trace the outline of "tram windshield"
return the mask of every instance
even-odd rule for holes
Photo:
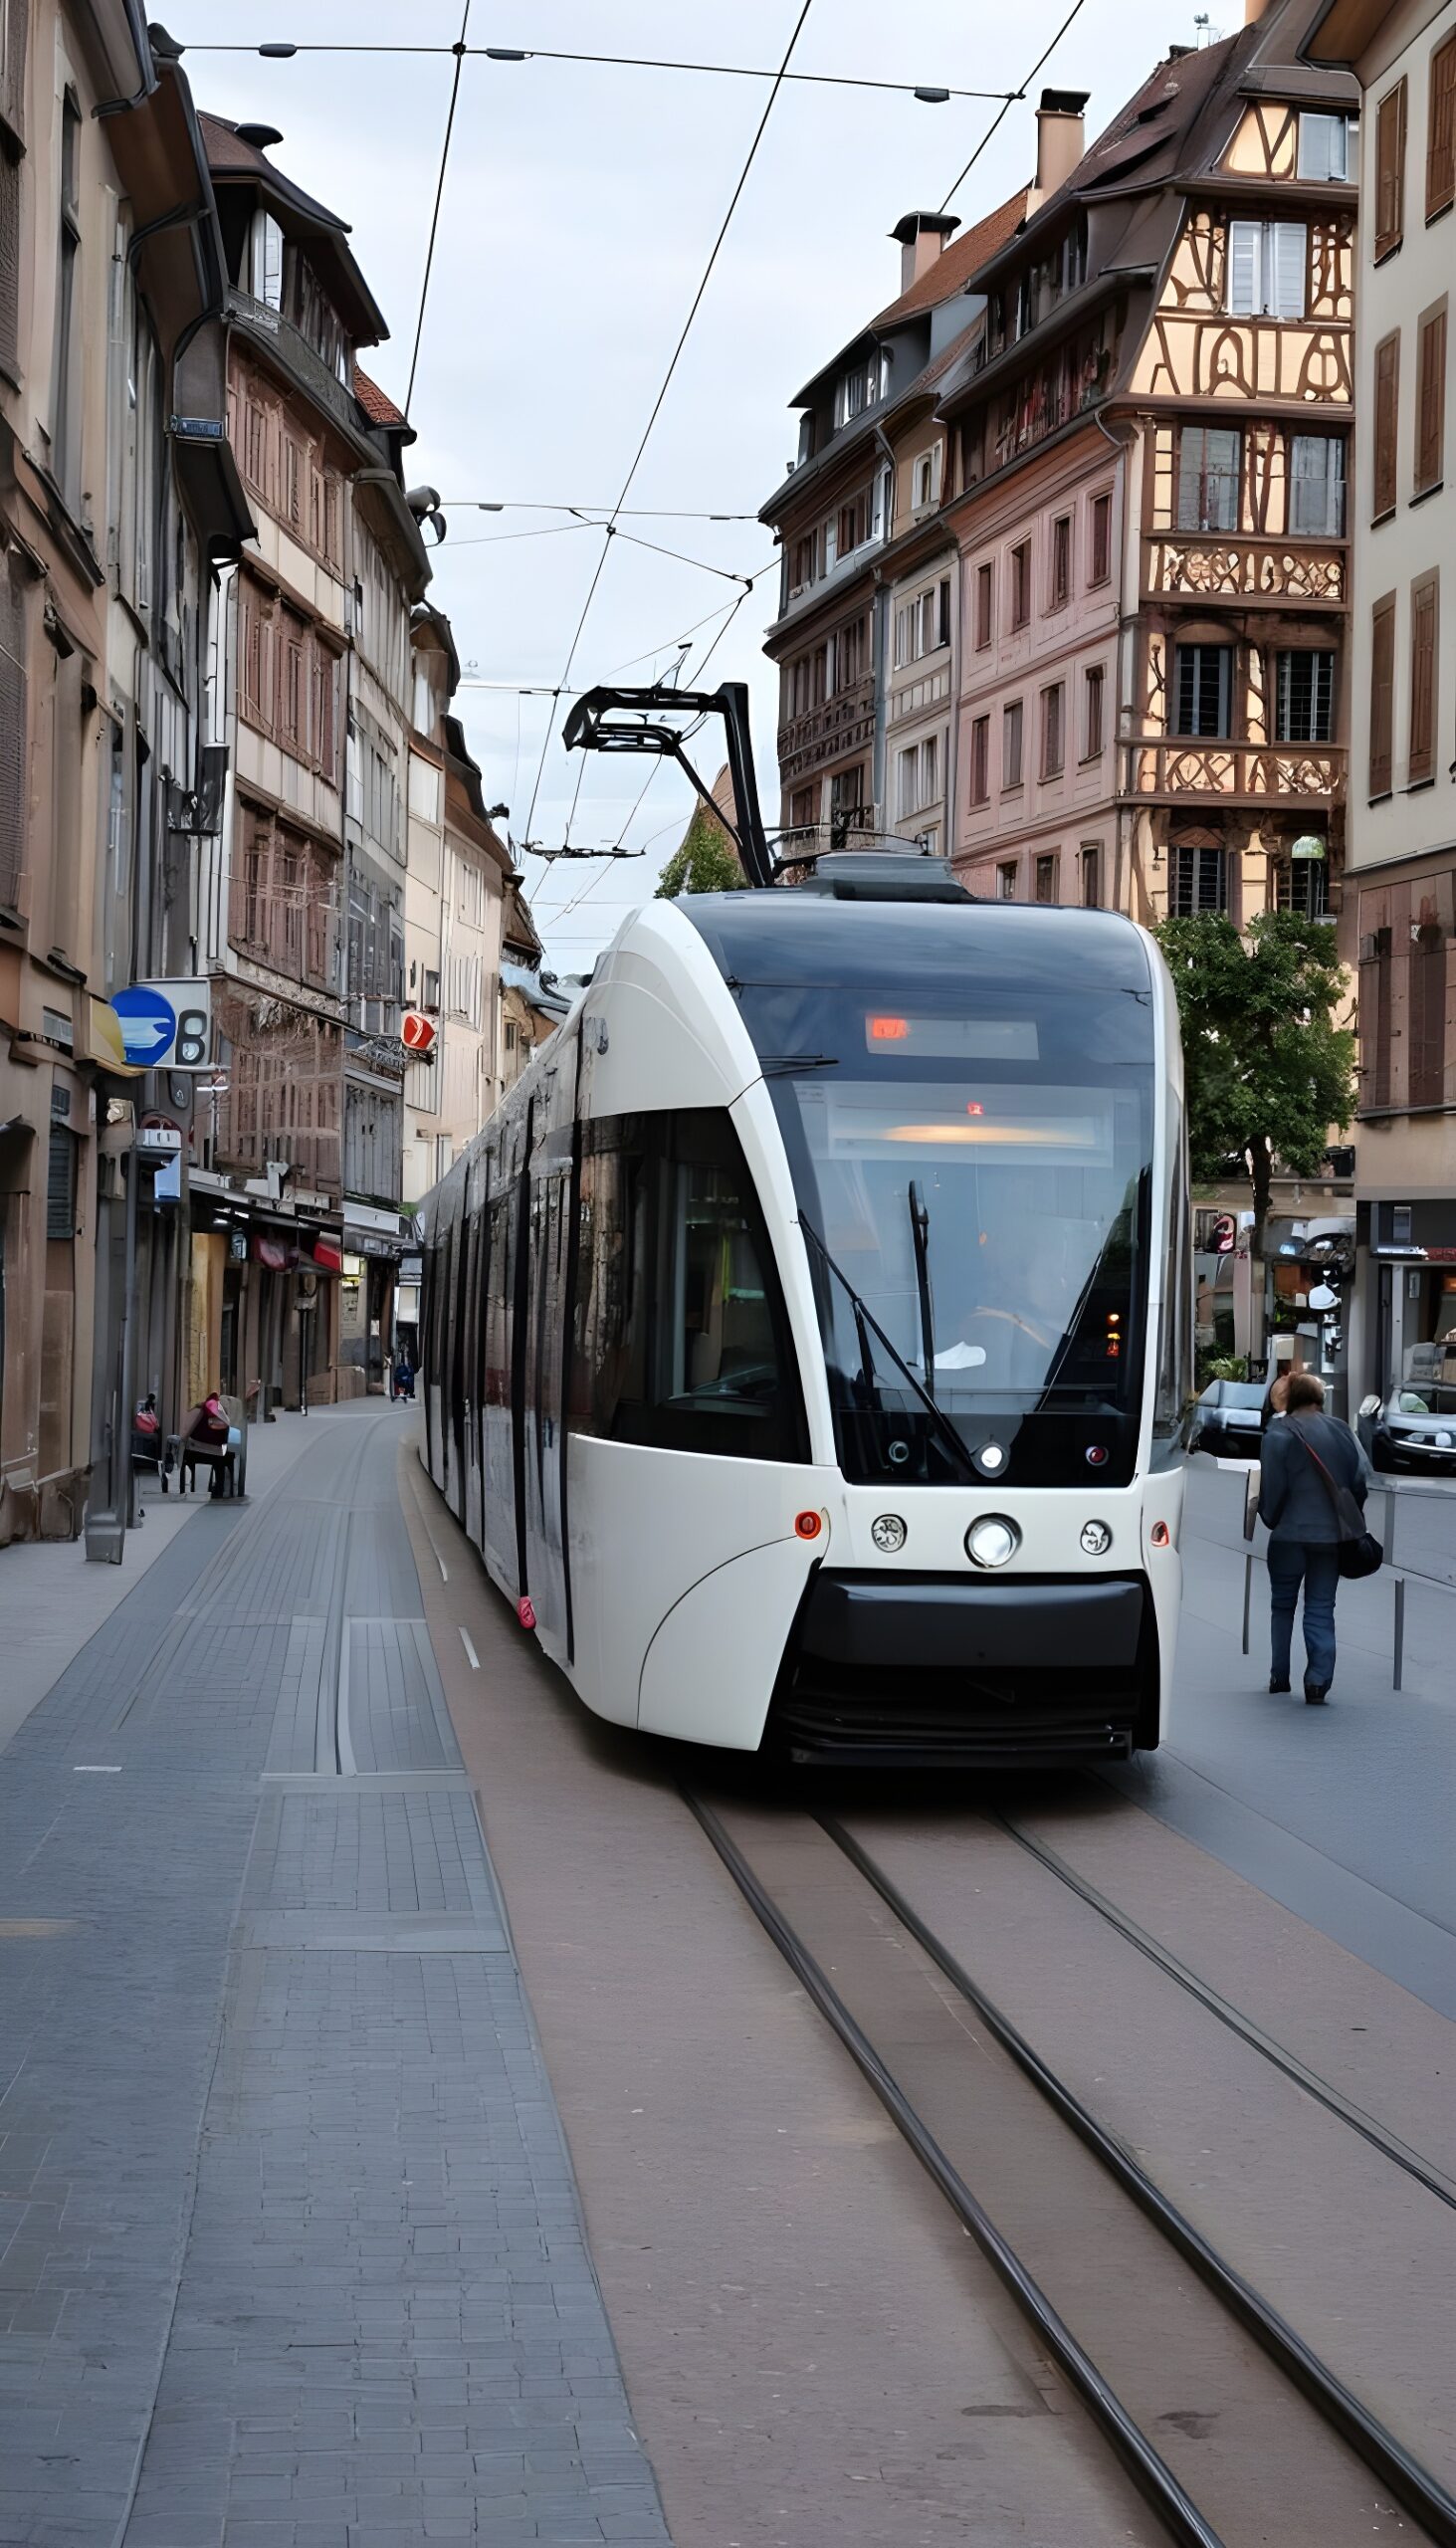
[[[1095,930],[1055,982],[1028,956],[1027,935],[996,963],[987,938],[963,937],[892,983],[861,962],[861,980],[736,983],[741,1007],[764,1062],[818,1278],[820,1314],[847,1474],[932,1481],[989,1473],[1032,1478],[1086,1477],[1089,1458],[1111,1482],[1132,1472],[1144,1353],[1152,1147],[1153,1035],[1145,957],[1130,932]]]

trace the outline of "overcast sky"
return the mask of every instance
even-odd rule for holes
[[[482,502],[610,508],[619,491],[761,114],[767,84],[673,72],[475,59],[465,61],[415,392],[408,479],[440,490],[450,525],[431,595],[451,616],[461,660],[480,684],[558,684],[602,539],[559,513],[476,512]],[[886,235],[906,210],[937,207],[997,108],[802,85],[783,88],[628,503],[755,516],[797,444],[791,393],[898,289],[899,250]],[[277,41],[450,46],[460,34],[462,0],[170,0],[164,23],[183,44],[197,104],[236,120],[268,120],[284,132],[276,162],[352,225],[352,244],[393,334],[362,360],[404,401],[453,68],[450,59],[360,53],[271,62],[202,46]],[[692,798],[680,775],[660,769],[634,812],[650,762],[567,755],[558,744],[562,709],[548,699],[467,686],[456,700],[491,802],[506,801],[521,841],[544,738],[550,739],[529,835],[547,845],[569,836],[591,847],[622,838],[645,857],[611,864],[522,862],[550,960],[563,972],[587,966],[681,837]],[[664,675],[691,631],[688,682],[735,596],[706,565],[749,575],[774,557],[770,535],[753,521],[720,523],[623,518],[621,529],[702,561],[687,565],[615,539],[573,667],[573,684]],[[791,67],[955,88],[1014,90],[1067,14],[1069,0],[969,8],[963,0],[813,0]],[[777,66],[801,0],[472,0],[470,42]],[[1089,135],[1105,123],[1171,42],[1196,42],[1192,5],[1089,0],[1036,82],[1090,90]],[[770,822],[777,812],[774,677],[760,650],[778,588],[769,572],[740,607],[706,676],[753,685],[759,783]],[[951,206],[968,224],[1032,174],[1035,93],[1013,107]],[[1231,33],[1240,15],[1225,6],[1214,27]]]

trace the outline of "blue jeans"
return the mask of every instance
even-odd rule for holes
[[[1338,1549],[1334,1544],[1301,1542],[1276,1536],[1270,1538],[1267,1557],[1271,1604],[1271,1677],[1289,1680],[1294,1619],[1302,1583],[1304,1591],[1303,1629],[1308,1675],[1327,1689],[1333,1681],[1336,1667],[1335,1603],[1339,1581]]]

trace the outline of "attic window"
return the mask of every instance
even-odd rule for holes
[[[1165,113],[1171,102],[1172,92],[1167,92],[1160,98],[1140,110],[1137,120],[1140,124],[1146,124]]]
[[[267,212],[261,210],[255,215],[252,230],[249,288],[254,299],[275,311],[281,311],[283,303],[283,234],[277,221]]]

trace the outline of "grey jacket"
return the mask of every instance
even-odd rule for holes
[[[1334,1499],[1306,1445],[1313,1449],[1337,1484],[1348,1487],[1360,1507],[1365,1503],[1367,1472],[1358,1443],[1348,1424],[1321,1412],[1301,1409],[1296,1415],[1272,1423],[1262,1439],[1260,1455],[1261,1480],[1259,1514],[1273,1536],[1307,1544],[1332,1544],[1341,1538]]]

